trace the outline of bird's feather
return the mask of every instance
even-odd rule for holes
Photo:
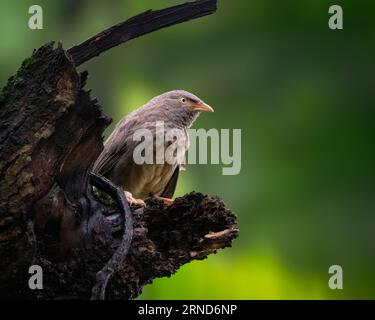
[[[121,156],[125,153],[128,148],[127,143],[128,139],[126,139],[127,134],[126,126],[125,124],[129,122],[126,116],[118,125],[107,140],[104,145],[104,149],[94,164],[93,171],[103,176],[108,176],[118,162]],[[122,141],[124,143],[118,143],[118,141]]]
[[[177,166],[172,176],[162,193],[161,196],[167,198],[172,198],[175,192],[177,184],[180,168],[180,166]]]

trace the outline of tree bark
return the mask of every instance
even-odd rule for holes
[[[82,43],[69,49],[68,52],[77,66],[111,48],[119,45],[125,42],[156,30],[211,14],[215,12],[217,8],[217,0],[200,0],[179,5],[156,11],[149,10],[131,18],[99,33]]]
[[[89,40],[82,45],[66,51],[61,46],[55,47],[53,43],[47,44],[35,51],[32,56],[24,61],[21,67],[2,90],[0,99],[0,298],[49,299],[104,299],[135,298],[141,293],[142,287],[156,277],[171,275],[183,264],[195,259],[203,259],[220,248],[228,247],[237,235],[236,219],[220,199],[193,193],[177,199],[172,206],[164,207],[162,203],[153,201],[144,208],[129,207],[118,187],[90,177],[90,171],[95,160],[103,148],[102,133],[111,121],[103,112],[96,99],[91,98],[89,92],[84,89],[87,72],[79,73],[75,67],[93,57],[99,51],[91,49],[98,45]],[[119,42],[119,29],[126,34],[126,40],[165,26],[202,15],[197,8],[207,13],[207,8],[217,1],[203,0],[195,3],[176,7],[165,17],[162,11],[140,15],[123,25],[133,28],[136,21],[137,31],[130,36],[125,29],[116,27],[106,31],[101,53]],[[35,263],[43,268],[43,290],[30,290],[28,268]],[[181,19],[174,19],[176,11]],[[115,37],[110,36],[112,31],[116,33]],[[145,30],[139,22],[143,20]],[[104,282],[99,278],[105,274]]]

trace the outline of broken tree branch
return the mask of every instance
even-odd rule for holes
[[[130,40],[159,29],[201,17],[214,13],[217,8],[217,0],[200,0],[187,3],[164,9],[154,11],[150,10],[133,17],[101,32],[84,42],[69,49],[68,52],[77,67],[78,66],[96,56],[112,48]]]
[[[197,193],[191,193],[181,198],[177,198],[171,206],[166,206],[160,201],[154,200],[145,208],[132,208],[134,232],[132,242],[126,259],[111,277],[107,286],[106,299],[134,299],[141,294],[143,286],[152,282],[155,278],[169,276],[175,273],[182,265],[194,260],[202,260],[219,249],[231,246],[232,241],[236,238],[238,233],[235,215],[228,210],[221,199],[207,196]],[[96,273],[107,261],[121,244],[122,230],[117,229],[118,220],[122,219],[117,207],[113,205],[112,211],[105,216],[97,214],[91,227],[92,231],[84,246],[74,250],[69,260],[56,263],[52,263],[43,256],[38,256],[34,262],[44,269],[44,287],[42,291],[36,293],[26,289],[24,294],[38,294],[38,299],[89,299],[93,282]],[[217,232],[218,236],[212,240],[204,237],[212,232]]]

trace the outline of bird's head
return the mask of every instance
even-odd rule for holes
[[[165,93],[157,97],[152,100],[153,104],[160,108],[165,109],[169,116],[175,118],[176,121],[184,122],[185,125],[189,127],[193,122],[199,114],[201,112],[214,112],[214,109],[199,98],[193,94],[183,90],[173,90]]]

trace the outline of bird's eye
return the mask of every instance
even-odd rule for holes
[[[184,103],[188,102],[187,101],[187,99],[185,98],[181,98],[181,102]]]

